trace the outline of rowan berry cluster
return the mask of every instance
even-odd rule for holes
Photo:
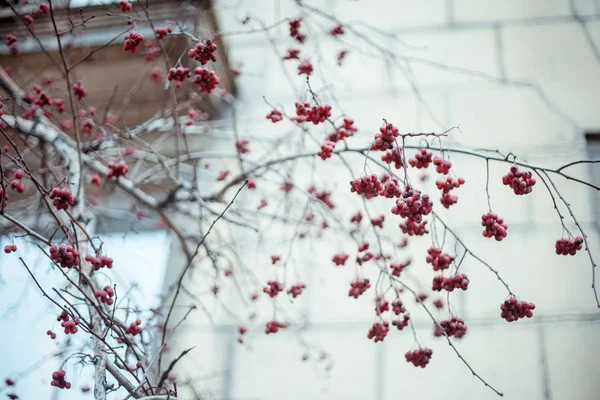
[[[179,67],[177,68],[170,68],[167,78],[170,81],[175,81],[175,86],[179,88],[180,87],[182,86],[185,79],[190,78],[192,75],[191,71],[187,68],[183,67]]]
[[[290,48],[289,50],[288,48],[286,55],[283,56],[283,60],[299,59],[299,56],[300,50],[296,48]]]
[[[359,195],[364,195],[368,199],[375,197],[377,197],[383,188],[383,186],[377,176],[373,174],[374,175],[365,176],[350,182],[351,188],[351,192],[355,192]]]
[[[403,302],[399,299],[398,299],[393,302],[392,303],[392,310],[396,316],[406,312],[406,308],[404,307]]]
[[[432,350],[425,348],[420,348],[415,350],[407,352],[405,355],[406,361],[412,363],[416,367],[426,368],[424,367],[429,363],[432,356]]]
[[[305,284],[294,284],[296,285],[292,285],[290,289],[288,289],[287,293],[291,295],[292,295],[293,298],[295,298],[302,293],[303,289],[307,288]]]
[[[194,70],[195,76],[193,80],[194,84],[198,85],[200,92],[209,93],[213,91],[220,82],[220,80],[214,72],[205,68],[198,67]]]
[[[98,290],[95,292],[95,296],[103,303],[109,305],[109,306],[113,304],[114,300],[113,301],[114,294],[115,294],[113,289],[109,286],[105,286],[102,290]]]
[[[350,297],[354,297],[356,299],[368,289],[372,286],[370,284],[368,279],[358,279],[352,282],[351,283],[351,287],[349,291],[349,295]]]
[[[344,34],[343,26],[341,25],[337,25],[337,26],[333,28],[330,32],[331,35],[334,36],[338,36]]]
[[[376,227],[383,228],[383,223],[385,219],[385,217],[383,214],[378,217],[371,219],[371,222],[372,226]]]
[[[65,380],[66,372],[63,370],[57,370],[59,371],[55,371],[52,373],[52,377],[51,386],[53,386],[62,389],[70,389],[71,387],[71,383]]]
[[[269,296],[273,298],[274,297],[280,292],[284,290],[284,285],[281,283],[275,280],[271,280],[267,282],[268,286],[263,288],[263,292],[268,294]]]
[[[507,174],[502,179],[503,184],[508,186],[513,189],[514,193],[517,195],[524,195],[532,192],[532,188],[536,184],[536,180],[532,177],[532,173],[528,171],[524,172],[520,171],[516,166],[512,166]]]
[[[283,115],[280,111],[276,110],[272,110],[269,114],[267,114],[266,118],[269,119],[274,123],[281,121],[283,119]]]
[[[17,250],[17,246],[14,244],[10,245],[6,245],[4,248],[4,252],[8,254],[10,254],[12,252],[16,252]]]
[[[328,140],[325,141],[325,142],[321,144],[321,150],[316,154],[323,160],[325,160],[331,157],[333,151],[335,147],[336,143],[332,141]]]
[[[395,140],[399,133],[398,128],[390,124],[386,124],[385,126],[380,128],[380,132],[375,135],[375,139],[371,146],[371,149],[374,150],[386,151],[392,148],[394,144]]]
[[[489,238],[493,237],[498,241],[503,240],[507,235],[506,231],[508,228],[503,219],[499,217],[495,214],[490,212],[482,216],[482,226],[486,227],[483,232],[483,236]]]
[[[132,53],[136,53],[138,52],[139,46],[144,40],[144,35],[138,32],[133,31],[131,32],[125,36],[125,40],[123,48],[126,51],[131,51]]]
[[[346,262],[349,257],[349,255],[345,253],[339,253],[335,255],[334,256],[332,260],[337,266],[341,265],[345,265]]]
[[[122,12],[126,12],[132,9],[132,4],[125,0],[121,0],[120,3],[120,8]]]
[[[305,40],[306,36],[299,31],[300,27],[301,27],[302,17],[300,17],[289,21],[290,32],[290,36],[294,38],[299,42],[301,43]]]
[[[444,270],[449,268],[451,263],[454,261],[454,257],[442,252],[441,248],[432,247],[427,250],[428,254],[426,258],[426,262],[432,265],[434,271]]]
[[[561,255],[575,255],[578,250],[581,250],[584,240],[582,236],[578,236],[572,240],[562,239],[557,240],[555,246],[555,250],[556,254]]]
[[[429,151],[425,149],[420,149],[415,155],[415,157],[408,160],[409,164],[413,167],[415,167],[419,169],[423,168],[427,168],[432,161],[432,153]]]
[[[422,236],[430,232],[426,228],[427,221],[423,221],[418,223],[411,219],[407,219],[399,224],[400,229],[401,228],[402,232],[410,236]]]
[[[188,57],[192,58],[201,63],[201,65],[206,65],[210,61],[216,61],[216,57],[215,52],[217,50],[217,46],[212,39],[206,39],[196,44],[196,46],[188,51]]]
[[[48,197],[53,200],[54,206],[59,210],[68,210],[68,208],[74,204],[74,200],[73,196],[71,192],[68,188],[53,188]]]
[[[407,221],[413,221],[419,224],[422,220],[422,217],[431,213],[433,204],[430,200],[428,194],[421,195],[420,190],[410,187],[406,187],[401,197],[397,201],[395,206],[390,210],[393,214],[398,215],[403,218],[407,218]]]
[[[52,340],[56,339],[56,333],[52,332],[54,331],[49,330],[48,329],[47,334]]]
[[[172,27],[168,26],[167,28],[158,28],[155,30],[156,36],[157,34],[157,39],[162,39],[172,33]]]
[[[467,290],[469,284],[469,280],[465,274],[452,275],[454,276],[444,277],[440,275],[433,278],[432,290],[437,291],[445,290],[451,292],[456,289]]]
[[[535,304],[517,300],[515,296],[512,296],[507,300],[500,306],[501,310],[501,317],[509,322],[513,322],[525,317],[530,318],[533,316],[533,311],[535,308]]]
[[[10,182],[10,186],[11,188],[19,193],[23,193],[25,190],[25,186],[22,181],[22,179],[24,176],[24,171],[21,169],[19,169],[15,171],[14,179]]]
[[[433,163],[436,168],[436,172],[446,175],[448,174],[451,167],[452,167],[452,163],[449,161],[445,160],[438,156],[437,156],[433,158]]]
[[[104,267],[111,268],[113,267],[113,262],[112,258],[104,256],[96,257],[89,255],[88,254],[85,258],[86,261],[92,264],[94,270],[96,271]]]
[[[235,146],[236,144],[236,149],[239,153],[244,154],[249,152],[250,150],[248,146],[249,142],[247,139],[240,139],[236,141]]]
[[[129,170],[127,165],[125,161],[121,160],[123,161],[121,161],[117,163],[112,162],[112,161],[108,163],[108,167],[110,170],[108,174],[107,173],[107,178],[118,178],[124,176],[128,173]]]
[[[298,64],[298,75],[304,74],[307,75],[311,75],[311,74],[313,71],[313,66],[310,62],[305,60]]]
[[[392,325],[394,325],[397,329],[401,331],[402,330],[406,327],[407,327],[409,323],[410,317],[408,314],[404,314],[402,318],[402,320],[398,319],[392,321]]]
[[[335,208],[335,206],[331,201],[330,196],[331,198],[331,192],[325,189],[319,191],[313,186],[308,189],[307,192],[312,195],[318,200],[324,203],[327,207],[331,209]]]
[[[409,260],[403,263],[390,263],[390,267],[392,270],[392,275],[398,277],[399,277],[405,268],[411,264],[411,260]]]
[[[379,316],[384,312],[389,311],[389,302],[380,297],[376,299],[375,306],[375,311],[377,316]]]
[[[452,205],[457,203],[458,197],[449,193],[452,189],[460,187],[466,181],[462,178],[455,178],[447,177],[445,181],[436,181],[436,185],[438,189],[442,190],[442,196],[440,199],[441,204],[448,209]]]
[[[79,265],[80,260],[79,256],[79,252],[71,246],[60,246],[52,245],[49,250],[51,259],[57,264],[64,268],[71,268]]]
[[[41,3],[39,7],[42,13],[45,14],[49,14],[50,10],[48,4],[44,3]]]
[[[266,323],[266,328],[265,333],[268,334],[272,333],[276,333],[281,329],[287,328],[287,324],[274,320]]]
[[[380,195],[389,198],[397,198],[401,197],[402,193],[399,182],[397,178],[392,176],[384,175],[381,180],[382,184],[384,184],[383,189],[380,191]]]
[[[436,323],[435,328],[434,335],[438,337],[443,335],[444,331],[448,337],[455,337],[458,339],[462,338],[467,332],[467,325],[465,324],[463,319],[453,316],[448,320],[444,320],[439,323],[439,327]]]
[[[383,341],[387,335],[390,329],[388,321],[383,321],[381,322],[377,322],[373,323],[372,327],[369,329],[367,337],[375,342]]]
[[[135,336],[142,333],[143,329],[143,328],[139,326],[141,325],[142,321],[138,319],[134,322],[132,322],[126,330],[126,333]]]
[[[64,309],[58,317],[57,316],[57,321],[62,321],[61,325],[64,329],[64,333],[67,334],[75,334],[78,330],[77,326],[80,322],[79,318],[75,318],[71,320],[70,316]]]
[[[351,136],[357,132],[357,128],[353,126],[354,120],[348,118],[344,118],[343,126],[337,129],[329,135],[329,140],[336,142],[342,140]]]
[[[394,168],[399,169],[403,167],[402,155],[402,151],[399,147],[394,147],[394,148],[386,150],[385,154],[380,159],[388,164],[394,163]]]

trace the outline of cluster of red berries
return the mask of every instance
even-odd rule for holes
[[[401,331],[402,330],[406,327],[407,327],[409,323],[410,317],[408,314],[404,314],[402,318],[402,320],[398,319],[392,321],[392,325],[396,326],[397,329]]]
[[[351,188],[351,192],[355,192],[359,195],[364,195],[368,199],[375,197],[377,197],[383,188],[383,186],[380,181],[378,177],[374,174],[363,177],[350,182]]]
[[[409,260],[403,263],[390,263],[390,267],[392,270],[392,275],[399,277],[405,268],[411,264],[411,260]]]
[[[299,64],[298,65],[298,75],[305,74],[310,76],[313,71],[313,66],[311,62],[305,60]]]
[[[531,318],[533,315],[533,311],[535,308],[535,304],[517,300],[515,296],[512,296],[507,300],[500,306],[501,310],[501,317],[507,321],[512,322],[516,321],[521,318]]]
[[[172,27],[168,26],[167,28],[157,28],[155,31],[156,34],[158,39],[162,39],[172,33]]]
[[[69,206],[74,205],[74,200],[73,196],[71,192],[68,188],[53,188],[48,197],[53,200],[54,206],[59,210],[68,210]]]
[[[248,153],[250,150],[248,147],[249,141],[246,139],[238,139],[235,144],[237,151],[242,154]]]
[[[289,50],[288,48],[286,55],[283,56],[283,60],[299,59],[299,56],[300,50],[296,48],[290,48]]]
[[[458,339],[462,338],[467,332],[467,326],[462,318],[453,316],[448,320],[444,320],[439,323],[439,327],[436,323],[434,333],[436,337],[442,336],[444,331],[448,337],[455,337]]]
[[[398,215],[411,221],[418,223],[422,222],[422,217],[431,213],[433,204],[430,200],[428,194],[421,195],[420,190],[410,187],[406,187],[405,191],[402,194],[401,198],[397,200],[396,205],[390,210],[393,214]]]
[[[371,222],[372,226],[376,227],[383,228],[383,223],[385,219],[385,217],[383,214],[378,217],[371,219]]]
[[[334,256],[332,260],[337,266],[341,265],[345,265],[345,263],[349,257],[349,255],[345,253],[339,253],[335,255]]]
[[[125,0],[121,0],[120,3],[120,8],[122,12],[126,12],[132,9],[132,4]]]
[[[483,232],[483,236],[489,238],[493,237],[498,241],[503,240],[507,235],[506,231],[508,228],[503,219],[499,217],[495,214],[490,212],[482,216],[482,226],[486,227]]]
[[[8,254],[10,254],[12,252],[16,252],[17,250],[17,246],[14,244],[10,245],[6,245],[4,248],[4,252]]]
[[[188,57],[193,58],[202,64],[200,65],[206,65],[210,61],[216,61],[216,57],[215,52],[217,49],[217,47],[213,40],[207,39],[196,44],[196,46],[188,51]]]
[[[519,171],[519,170],[516,166],[512,166],[508,174],[502,177],[503,184],[511,187],[516,195],[522,195],[526,194],[531,193],[532,189],[536,182],[536,180],[532,177],[532,173],[528,171],[524,172]]]
[[[341,25],[337,25],[337,26],[333,28],[330,32],[331,35],[336,36],[344,34],[343,26]]]
[[[239,326],[238,329],[239,334],[238,341],[240,343],[244,343],[244,341],[242,337],[247,331],[247,328],[243,326]]]
[[[400,148],[396,147],[391,149],[386,150],[385,154],[380,159],[388,164],[394,163],[394,168],[399,169],[403,167],[402,155],[402,151]]]
[[[384,312],[389,311],[389,302],[380,297],[376,299],[375,306],[375,311],[377,316],[379,316]]]
[[[335,208],[335,206],[331,201],[330,196],[331,198],[331,192],[325,189],[319,191],[313,186],[308,189],[307,192],[312,195],[318,200],[324,203],[327,207],[331,209]]]
[[[441,248],[432,247],[427,250],[428,255],[426,258],[426,262],[432,264],[434,271],[444,270],[449,268],[451,263],[454,261],[454,257],[442,252]]]
[[[357,128],[353,126],[354,120],[348,118],[344,118],[343,122],[343,126],[337,129],[329,135],[329,140],[336,142],[342,140],[351,136],[357,132]]]
[[[22,179],[24,176],[24,172],[21,168],[15,171],[14,179],[10,183],[11,188],[19,193],[23,193],[25,191],[25,187],[22,181]]]
[[[125,36],[125,40],[123,48],[126,51],[130,51],[133,53],[137,53],[139,48],[139,46],[144,40],[144,35],[138,32],[133,31],[129,33],[129,34]]]
[[[6,39],[6,43],[9,47],[11,55],[15,55],[19,53],[18,52],[17,37],[11,34],[7,34]]]
[[[266,328],[265,333],[268,334],[272,333],[276,333],[281,329],[287,328],[287,324],[274,320],[266,323]]]
[[[578,250],[581,250],[584,240],[582,236],[578,236],[571,240],[564,239],[560,239],[556,241],[555,248],[556,254],[561,255],[575,255]]]
[[[467,290],[469,284],[469,280],[465,274],[457,274],[452,276],[446,277],[440,275],[433,278],[432,290],[436,291],[440,291],[443,289],[451,292],[456,289]]]
[[[114,294],[114,289],[109,286],[105,286],[102,290],[98,290],[95,292],[95,296],[103,303],[109,305],[109,306],[113,304],[114,300],[113,299],[115,292]]]
[[[52,377],[51,386],[53,386],[62,389],[70,389],[71,387],[71,383],[65,380],[66,372],[63,370],[57,370],[59,371],[55,371],[52,373]]]
[[[358,279],[352,282],[351,283],[351,287],[349,291],[349,295],[350,297],[354,297],[356,299],[368,289],[372,286],[370,284],[368,279]]]
[[[276,110],[272,110],[269,114],[267,114],[266,118],[269,119],[274,123],[281,121],[283,119],[283,115],[280,111]]]
[[[197,67],[194,72],[196,75],[193,80],[194,84],[198,85],[200,92],[211,93],[216,87],[220,82],[220,80],[214,72],[205,68]]]
[[[407,352],[405,355],[406,361],[412,363],[416,367],[426,368],[424,367],[429,363],[432,356],[432,350],[425,348],[420,348],[415,350]]]
[[[401,228],[402,232],[410,236],[422,236],[430,232],[426,228],[427,221],[423,221],[418,223],[411,219],[407,219],[399,224],[400,229]]]
[[[105,267],[109,269],[113,267],[113,259],[109,257],[105,256],[96,257],[89,255],[85,256],[85,260],[89,262],[93,265],[93,269],[96,271],[100,269]]]
[[[121,161],[117,163],[113,163],[112,161],[108,163],[108,167],[110,170],[108,174],[107,173],[107,178],[118,178],[126,175],[127,174],[129,170],[127,165],[125,161]]]
[[[447,177],[445,181],[436,181],[436,185],[438,189],[442,190],[442,196],[440,199],[441,204],[448,209],[452,205],[457,203],[458,197],[454,195],[450,194],[450,191],[461,186],[466,181],[462,178],[455,178]]]
[[[82,81],[80,80],[76,80],[78,81],[73,82],[72,86],[75,97],[79,100],[82,100],[87,94],[87,92],[83,85]]]
[[[186,79],[191,77],[191,71],[187,68],[183,67],[179,67],[177,68],[170,68],[167,78],[170,81],[175,81],[175,86],[179,88],[180,87],[181,87],[183,83]]]
[[[298,122],[302,122],[306,121],[311,122],[315,125],[326,121],[331,115],[331,105],[322,104],[317,106],[311,106],[308,102],[300,103],[298,101],[295,105],[296,107],[296,113],[298,118],[293,119]]]
[[[419,169],[423,168],[427,168],[432,161],[432,153],[429,151],[425,149],[420,149],[415,155],[415,157],[408,160],[409,164],[413,167],[415,167]]]
[[[80,260],[79,256],[79,252],[71,246],[60,246],[52,245],[49,250],[51,259],[57,264],[64,268],[71,268],[79,265]]]
[[[381,322],[377,322],[373,323],[372,327],[369,329],[367,337],[375,342],[383,341],[387,335],[390,329],[388,321],[383,321]]]
[[[263,292],[269,294],[269,296],[273,298],[274,297],[280,292],[284,290],[284,286],[283,284],[279,282],[274,280],[271,280],[267,282],[268,286],[263,288]]]
[[[316,154],[323,160],[325,160],[331,157],[333,151],[336,145],[336,143],[332,141],[328,140],[325,141],[325,142],[321,144],[321,150]]]
[[[390,124],[386,124],[385,126],[380,128],[380,132],[375,135],[375,139],[371,147],[372,150],[386,151],[392,148],[394,144],[395,140],[399,133],[398,128]]]
[[[143,329],[143,328],[139,326],[141,325],[142,321],[139,319],[135,320],[137,321],[131,323],[129,327],[126,329],[126,333],[135,336],[142,333]]]
[[[383,189],[380,191],[380,195],[389,198],[397,198],[401,197],[402,193],[399,182],[397,178],[390,175],[384,175],[381,180],[384,185]]]
[[[433,158],[433,163],[436,168],[436,172],[446,175],[448,174],[451,167],[452,167],[452,163],[450,161],[444,160],[441,157],[437,156]]]
[[[54,331],[49,330],[48,329],[47,334],[52,340],[56,339],[56,333],[52,332]]]
[[[57,316],[57,321],[62,321],[61,325],[64,329],[64,333],[67,334],[73,334],[77,333],[78,329],[77,326],[80,322],[81,321],[77,318],[73,318],[75,319],[71,320],[69,315],[64,309],[58,317]]]
[[[300,27],[301,27],[302,17],[300,17],[293,20],[289,21],[290,32],[290,36],[294,38],[299,42],[301,43],[305,40],[306,36],[299,31]]]
[[[294,284],[296,285],[292,285],[290,289],[288,289],[287,293],[292,295],[293,298],[295,298],[302,293],[303,289],[307,288],[305,284]]]
[[[42,13],[45,14],[49,14],[50,10],[48,4],[44,3],[41,3],[39,7]]]

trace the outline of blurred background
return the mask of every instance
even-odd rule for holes
[[[600,159],[600,0],[541,0],[537,1],[435,0],[420,2],[393,0],[332,0],[297,2],[282,0],[216,0],[212,2],[158,2],[162,13],[152,17],[159,21],[185,19],[190,9],[200,16],[198,32],[222,31],[219,69],[224,91],[204,102],[205,119],[185,130],[196,150],[231,151],[234,137],[249,138],[253,153],[263,157],[287,154],[296,148],[274,145],[283,137],[299,134],[288,120],[275,125],[264,117],[275,106],[292,114],[295,100],[311,98],[304,76],[297,75],[297,64],[280,61],[288,48],[295,47],[284,19],[302,16],[308,38],[301,51],[315,66],[309,83],[321,100],[354,120],[359,132],[351,143],[366,146],[386,118],[403,132],[440,132],[458,126],[443,143],[448,146],[492,149],[538,165],[557,167],[580,159]],[[475,378],[442,338],[434,338],[430,317],[407,296],[419,342],[434,350],[432,362],[423,370],[405,362],[404,353],[417,347],[412,332],[394,330],[379,344],[365,338],[374,319],[372,295],[349,299],[346,292],[355,275],[353,267],[335,267],[330,259],[339,250],[353,255],[354,247],[337,235],[325,232],[301,240],[275,217],[258,235],[236,226],[220,233],[236,246],[242,264],[262,283],[281,272],[269,264],[272,253],[294,258],[283,279],[308,285],[301,297],[282,306],[295,325],[274,335],[264,335],[264,322],[272,319],[272,305],[266,297],[250,305],[239,297],[240,289],[198,269],[185,283],[193,291],[180,298],[173,321],[179,321],[192,303],[200,308],[185,319],[169,341],[168,357],[176,357],[183,349],[194,348],[173,371],[178,382],[193,382],[193,390],[182,389],[183,398],[236,399],[390,399],[406,396],[421,399],[490,399],[498,397]],[[452,153],[454,171],[468,183],[456,191],[460,201],[448,211],[438,206],[440,215],[472,251],[490,263],[521,299],[536,303],[534,318],[509,324],[499,316],[507,292],[488,269],[469,256],[460,269],[472,280],[468,292],[451,294],[451,307],[469,326],[467,335],[454,344],[480,376],[511,399],[600,399],[600,317],[591,288],[591,265],[584,251],[571,258],[554,254],[554,244],[564,233],[546,188],[539,182],[528,196],[516,196],[500,182],[509,164],[489,163],[491,207],[509,224],[508,237],[500,243],[481,237],[480,217],[487,212],[485,160]],[[115,210],[129,210],[128,201],[111,192],[99,194],[111,202],[98,226],[125,288],[135,281],[141,309],[158,308],[160,296],[172,285],[185,262],[177,241],[151,221],[130,226]],[[55,318],[16,259],[0,254],[0,302],[2,315],[0,377],[16,376],[59,349],[56,343],[39,339]],[[291,167],[286,179],[305,189],[312,183],[329,186],[336,213],[346,221],[358,207],[348,199],[348,170],[329,161],[313,168]],[[594,258],[600,259],[599,223],[600,199],[596,190],[556,177],[555,182],[587,234]],[[58,363],[49,357],[42,366],[48,373],[27,372],[19,381],[20,398],[76,399],[84,395],[78,391],[50,391],[47,379]],[[410,238],[408,247],[395,254],[400,261],[413,259],[408,278],[426,292],[432,275],[424,259],[432,238]],[[122,124],[137,124],[161,108],[152,91],[164,89],[145,79],[138,111],[128,113]],[[15,74],[28,74],[40,55],[33,44],[22,46],[23,58],[9,56],[5,45],[0,63],[11,66]],[[244,191],[233,215],[245,217],[282,184],[280,176],[267,184],[262,195]],[[138,69],[143,77],[153,67],[129,56],[108,49],[100,54],[108,65]],[[102,33],[83,34],[75,46],[98,46],[114,33],[99,22],[88,29]],[[600,185],[600,164],[584,164],[569,168],[571,175]],[[209,187],[230,159],[215,160],[198,178]],[[113,92],[99,77],[101,67],[81,71],[89,83],[96,78],[99,100]],[[280,217],[292,215],[287,203],[274,200],[264,212]],[[81,1],[70,5],[100,14],[116,5]],[[434,193],[435,174],[415,170],[413,181],[424,175],[423,191]],[[384,232],[398,243],[402,237],[395,220],[387,223]],[[355,176],[362,175],[364,157],[348,157]],[[47,267],[32,248],[28,262],[43,273]],[[329,31],[341,22],[347,34],[332,39]],[[363,275],[376,281],[378,270],[365,267]],[[240,324],[249,328],[242,345],[238,341]],[[11,236],[3,237],[1,246],[13,242],[26,247]],[[220,285],[218,297],[209,293],[216,282]],[[374,209],[385,210],[384,203],[372,202]],[[340,66],[336,56],[348,50]],[[437,311],[436,317],[447,318],[448,311]],[[10,17],[0,27],[9,31]],[[563,216],[569,211],[559,203]],[[181,217],[181,224],[195,223]],[[566,227],[577,232],[572,221]]]

